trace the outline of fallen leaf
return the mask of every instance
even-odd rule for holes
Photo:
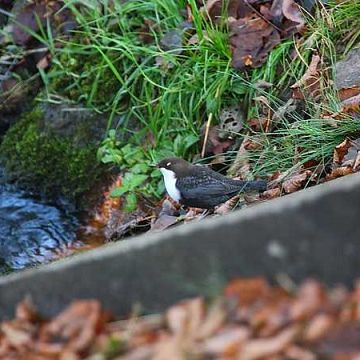
[[[264,131],[266,128],[269,121],[269,119],[265,117],[258,117],[256,118],[252,118],[247,121],[247,123],[253,130],[258,131]]]
[[[317,360],[317,358],[315,354],[309,350],[300,347],[295,345],[293,345],[286,349],[284,356],[287,358],[285,359],[298,360]]]
[[[206,156],[217,155],[223,154],[228,150],[230,146],[234,144],[235,140],[229,135],[228,131],[221,129],[219,125],[215,125],[210,127],[205,148],[205,152]],[[200,129],[201,135],[201,148],[203,143],[205,135],[205,125]]]
[[[283,0],[282,9],[282,11],[285,17],[293,22],[298,24],[297,27],[299,31],[303,26],[305,22],[305,21],[302,15],[298,4],[293,0]]]
[[[253,360],[265,358],[269,358],[272,354],[273,355],[277,354],[286,349],[286,348],[294,339],[299,332],[300,328],[297,326],[292,326],[282,331],[277,335],[273,337],[269,338],[249,340],[242,348],[237,359],[240,360]]]
[[[291,98],[283,105],[278,107],[276,111],[274,113],[272,117],[272,119],[274,122],[281,121],[288,115],[293,113],[297,109],[298,105],[295,99]]]
[[[341,110],[342,112],[357,111],[355,112],[360,111],[360,94],[359,94],[352,97],[342,101],[341,105]]]
[[[328,332],[332,327],[334,323],[334,321],[333,317],[327,314],[318,314],[320,315],[316,315],[313,319],[311,319],[306,328],[304,331],[304,335],[303,336],[305,341],[309,342],[313,342],[317,341],[321,338],[328,333]]]
[[[220,215],[224,215],[230,213],[235,207],[238,204],[240,197],[241,196],[237,195],[216,208],[214,212],[216,214]]]
[[[311,176],[312,172],[310,170],[306,170],[299,173],[296,173],[292,175],[283,182],[282,187],[286,194],[287,193],[291,193],[296,191],[300,189],[303,185],[306,180]]]
[[[51,58],[49,54],[47,54],[38,61],[36,65],[37,68],[42,70],[47,69],[50,65],[50,58]]]
[[[327,303],[327,298],[324,286],[317,281],[312,279],[308,279],[300,286],[297,292],[297,298],[291,307],[290,312],[290,316],[292,320],[297,321],[307,319],[314,315],[318,310],[322,309],[325,303]]]
[[[209,337],[215,334],[224,324],[227,315],[223,301],[217,301],[209,310],[206,317],[200,326],[198,330],[196,335],[196,339],[201,340]]]
[[[42,334],[41,341],[46,342],[55,342],[55,339],[62,339],[64,349],[78,353],[83,351],[91,346],[97,332],[102,324],[102,317],[104,316],[98,301],[94,300],[77,300],[44,327]]]
[[[204,315],[204,300],[201,298],[195,298],[195,299],[182,302],[169,308],[166,314],[167,323],[172,333],[179,337],[191,337],[196,335],[196,332],[200,326],[202,320]]]
[[[348,138],[347,137],[344,141],[335,147],[333,157],[333,162],[337,165],[338,165],[342,164],[343,160],[349,149],[351,145],[351,140]]]
[[[16,319],[27,322],[34,322],[38,320],[39,320],[39,316],[30,298],[25,298],[24,300],[19,303],[16,307]]]
[[[304,100],[307,96],[312,98],[315,100],[319,98],[320,92],[320,78],[319,65],[321,59],[319,55],[313,54],[311,62],[307,70],[304,74],[301,79],[291,86],[293,90],[293,98]]]
[[[331,171],[331,173],[327,175],[325,179],[327,180],[331,180],[335,179],[339,177],[345,176],[353,173],[353,170],[351,166],[342,166],[344,167],[339,167]]]
[[[356,87],[347,88],[343,88],[338,91],[339,99],[342,101],[353,97],[360,94],[360,86],[356,86]]]
[[[18,321],[11,321],[7,322],[2,322],[0,329],[6,338],[10,345],[19,350],[23,349],[24,350],[31,347],[33,343],[33,331],[32,327],[22,323]]]
[[[232,280],[229,284],[225,287],[224,292],[225,297],[230,298],[236,298],[241,306],[249,305],[251,303],[263,297],[267,294],[269,290],[269,286],[265,279],[260,277],[255,278],[240,278]]]
[[[236,18],[234,19],[245,17],[252,13],[252,9],[248,6],[244,0],[229,0],[228,3],[227,14],[229,18]],[[223,15],[223,4],[224,6],[223,0],[208,0],[205,5],[202,11],[207,13],[211,19],[215,21],[221,19]],[[250,4],[253,1],[249,1]]]
[[[166,198],[163,202],[161,211],[155,221],[151,224],[151,228],[150,231],[161,231],[177,223],[178,219],[178,217],[174,215],[176,213],[176,209],[172,203],[168,200]]]
[[[243,110],[238,106],[226,106],[221,109],[219,116],[220,127],[221,131],[220,134],[220,138],[226,138],[233,137],[242,130],[243,126],[244,118],[245,116]]]
[[[320,358],[328,357],[330,353],[331,354],[339,354],[348,355],[347,359],[351,359],[354,357],[350,356],[360,352],[360,326],[356,323],[351,323],[343,324],[339,323],[334,329],[328,330],[326,335],[315,347],[314,345],[314,350]]]
[[[260,17],[253,13],[251,17],[241,18],[230,22],[229,26],[230,32],[230,43],[232,50],[232,64],[234,68],[241,70],[248,66],[257,67],[264,63],[268,54],[280,41],[280,36],[278,31],[270,24]]]
[[[202,346],[202,350],[207,354],[211,356],[215,356],[232,357],[237,354],[239,347],[250,337],[251,333],[248,327],[242,326],[237,326],[235,327],[227,328],[221,331],[216,335],[206,340]]]
[[[261,198],[265,200],[272,199],[280,196],[281,195],[281,191],[280,188],[276,187],[278,188],[270,189],[265,191],[261,194]]]
[[[330,180],[334,179],[338,177],[344,176],[360,170],[360,138],[353,140],[346,138],[344,141],[335,147],[333,157],[333,162],[331,172],[326,176],[325,180]]]

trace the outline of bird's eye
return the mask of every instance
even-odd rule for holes
[[[166,165],[168,168],[171,164],[171,162],[168,162]]]

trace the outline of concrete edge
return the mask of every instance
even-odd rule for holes
[[[318,198],[325,196],[330,193],[347,190],[356,187],[360,187],[360,173],[358,174],[353,174],[305,189],[282,197],[259,203],[244,209],[238,210],[226,215],[208,219],[195,223],[191,223],[156,233],[146,233],[116,242],[105,244],[101,247],[89,250],[83,253],[77,254],[36,268],[32,268],[0,277],[0,286],[15,282],[20,279],[32,278],[36,273],[48,273],[60,271],[66,268],[102,258],[112,257],[115,251],[119,255],[151,246],[161,242],[165,239],[171,241],[179,236],[183,236],[191,234],[194,230],[201,231],[201,229],[217,228],[221,224],[225,224],[230,225],[239,221],[240,219],[245,220],[263,215],[269,212],[274,213],[280,213],[292,208],[297,207],[305,203],[316,202]]]

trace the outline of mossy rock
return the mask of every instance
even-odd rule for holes
[[[0,146],[0,162],[4,166],[7,179],[16,182],[23,187],[52,199],[57,199],[64,197],[79,204],[82,195],[90,190],[103,172],[103,170],[96,157],[98,142],[91,139],[91,131],[85,132],[85,122],[81,121],[68,132],[63,129],[64,133],[49,128],[44,120],[44,113],[40,108],[36,109],[26,115],[8,130]],[[53,124],[58,123],[53,120]]]

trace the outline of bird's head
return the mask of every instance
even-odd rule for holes
[[[157,165],[157,166],[163,174],[169,172],[173,173],[175,177],[179,177],[183,176],[187,174],[191,167],[191,164],[184,160],[180,158],[174,157],[170,157],[172,158],[166,158],[160,161]]]

